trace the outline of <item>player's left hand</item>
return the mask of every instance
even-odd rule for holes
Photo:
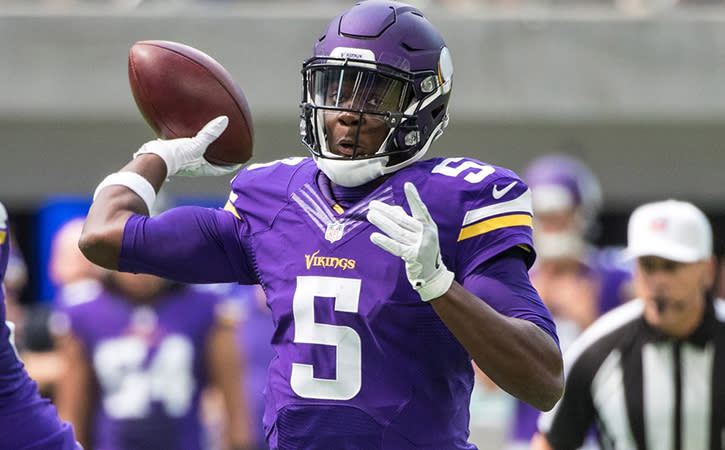
[[[431,217],[416,188],[412,183],[408,182],[403,187],[412,215],[408,215],[401,206],[394,206],[378,201],[371,201],[367,219],[386,234],[375,232],[370,237],[372,242],[390,253],[403,259],[405,263],[408,280],[425,302],[441,296],[449,289],[454,279],[454,274],[447,269],[441,258],[437,226]]]

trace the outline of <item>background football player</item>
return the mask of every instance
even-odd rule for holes
[[[543,155],[530,163],[525,169],[522,176],[532,191],[534,218],[534,242],[537,252],[537,260],[531,271],[532,282],[554,318],[563,350],[600,315],[632,298],[631,269],[621,261],[621,248],[597,248],[594,243],[598,230],[598,215],[603,201],[599,181],[594,173],[579,159],[567,154],[552,153]],[[540,412],[523,401],[516,401],[509,449],[529,447],[531,439],[537,430],[536,422]]]

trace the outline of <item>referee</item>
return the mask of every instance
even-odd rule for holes
[[[615,309],[598,319],[571,345],[565,356],[567,377],[564,395],[552,411],[541,416],[538,433],[531,442],[534,449],[575,449],[581,446],[590,428],[595,425],[602,449],[696,450],[725,448],[725,301],[712,299],[710,292],[715,279],[715,263],[712,254],[712,229],[705,215],[691,203],[670,200],[642,205],[635,210],[629,220],[627,255],[636,260],[634,282],[638,298]]]

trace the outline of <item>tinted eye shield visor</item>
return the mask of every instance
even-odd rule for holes
[[[415,102],[414,79],[413,74],[382,63],[375,63],[368,61],[333,58],[311,58],[303,66],[303,83],[302,116],[307,127],[307,135],[313,134],[320,145],[324,130],[324,117],[331,114],[336,115],[347,114],[347,120],[359,123],[376,121],[384,123],[389,130],[394,130],[404,124],[408,127],[415,125],[419,102]],[[354,159],[371,158],[408,151],[398,146],[385,145],[387,150],[366,155],[353,155]],[[313,153],[323,157],[329,157],[333,155],[323,155],[321,149],[316,146]]]

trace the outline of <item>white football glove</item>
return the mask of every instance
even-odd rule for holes
[[[168,140],[157,139],[146,143],[134,154],[134,158],[141,154],[152,153],[161,157],[167,165],[167,178],[175,175],[182,176],[215,176],[228,174],[237,171],[241,165],[219,166],[209,163],[203,156],[208,146],[220,136],[228,125],[228,116],[220,116],[208,122],[193,138],[180,138]]]
[[[389,205],[379,201],[371,201],[367,219],[387,235],[376,232],[369,237],[373,243],[392,254],[401,257],[405,262],[408,280],[424,302],[439,297],[449,290],[455,275],[447,269],[441,258],[437,226],[432,219],[415,186],[407,181],[404,186],[405,195],[413,217],[407,214],[402,207]]]

